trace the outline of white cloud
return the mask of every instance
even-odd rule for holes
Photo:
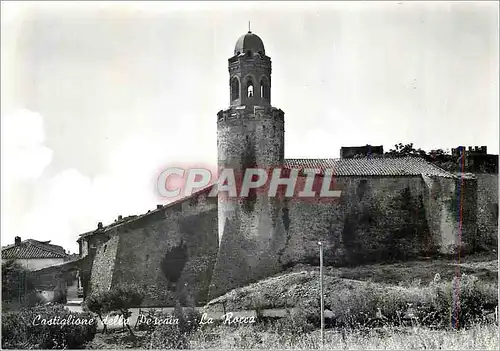
[[[44,120],[40,114],[25,110],[20,110],[2,117],[2,245],[12,243],[14,236],[18,235],[25,239],[30,238],[42,240],[49,240],[76,253],[78,234],[92,230],[100,220],[106,224],[121,216],[141,214],[166,201],[159,198],[156,187],[156,180],[162,168],[174,164],[200,165],[197,162],[207,162],[210,166],[215,160],[210,153],[196,147],[196,135],[173,134],[166,137],[161,134],[150,134],[149,138],[138,135],[123,142],[108,152],[109,172],[90,178],[74,168],[66,169],[50,177],[42,174],[52,160],[52,151],[45,146]],[[192,122],[187,119],[181,122],[180,130],[193,130]],[[20,191],[29,192],[28,196],[19,196]]]
[[[42,115],[28,110],[18,110],[14,112],[2,115],[1,131],[2,149],[2,179],[8,181],[14,179],[34,180],[38,179],[44,170],[51,163],[53,151],[44,145],[45,138]]]

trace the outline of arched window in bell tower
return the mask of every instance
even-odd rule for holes
[[[260,94],[261,98],[265,99],[265,100],[269,101],[270,97],[270,89],[269,82],[267,78],[268,77],[262,77],[260,83]]]
[[[233,77],[231,80],[231,99],[232,101],[238,99],[240,96],[240,86],[239,81],[237,77]]]
[[[248,77],[246,81],[247,97],[249,97],[249,98],[254,96],[254,85],[253,81],[251,77]]]

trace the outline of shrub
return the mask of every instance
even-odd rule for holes
[[[61,305],[48,305],[42,306],[41,305],[28,309],[22,309],[18,311],[7,312],[2,314],[2,347],[6,348],[25,349],[29,348],[44,349],[62,349],[71,348],[73,349],[84,348],[85,344],[93,339],[96,333],[97,323],[88,313],[77,313],[68,311]],[[83,321],[91,321],[91,324],[77,324],[76,320]],[[52,321],[51,323],[44,323],[43,321],[47,322]],[[69,321],[64,324],[63,321]]]
[[[354,328],[359,327],[367,323],[370,319],[372,314],[376,311],[377,307],[382,307],[382,296],[381,294],[382,290],[376,289],[370,283],[366,285],[360,285],[354,289],[343,292],[343,294],[337,294],[331,295],[326,299],[325,304],[334,314],[336,323],[338,326]]]
[[[449,323],[453,327],[468,327],[482,319],[483,315],[482,308],[487,303],[498,304],[498,297],[496,287],[485,283],[481,283],[477,277],[462,274],[461,277],[456,277],[450,282],[445,282],[431,283],[430,288],[433,289],[435,296],[432,307],[439,312],[440,318],[442,324]]]
[[[150,321],[149,323],[143,323],[139,324],[138,329],[147,331],[150,335],[149,340],[149,348],[170,349],[189,349],[188,336],[199,330],[201,315],[194,307],[182,308],[178,300],[172,315],[152,310],[143,318]],[[155,324],[155,320],[167,320],[170,323],[161,323]]]
[[[124,320],[128,319],[131,315],[130,308],[139,306],[142,303],[143,295],[141,290],[133,286],[128,287],[122,286],[118,286],[108,291],[98,291],[90,294],[85,301],[84,305],[84,309],[97,314],[104,326],[103,332],[106,332],[107,327],[104,323],[103,316],[110,312],[117,311],[121,314]],[[127,323],[126,325],[131,335],[134,335],[132,330]]]
[[[189,349],[189,343],[185,333],[182,333],[178,325],[163,324],[156,327],[152,333],[149,339],[149,348],[156,349]]]
[[[353,289],[344,291],[340,294],[332,294],[325,299],[325,306],[333,312],[336,326],[341,327],[357,328],[365,326],[374,318],[379,307],[385,319],[385,323],[399,325],[409,319],[407,312],[412,309],[413,318],[412,322],[422,325],[434,327],[456,326],[461,327],[467,327],[481,320],[483,314],[482,309],[486,303],[496,305],[498,300],[496,286],[481,282],[476,277],[463,274],[460,278],[455,277],[452,281],[443,281],[437,278],[427,286],[416,282],[408,286],[389,287],[366,285],[361,285]],[[456,315],[456,321],[451,317]]]
[[[185,309],[183,309],[183,315],[182,324],[180,323],[181,332],[189,334],[191,334],[197,331],[200,327],[201,313],[193,307],[189,307]]]
[[[234,331],[235,343],[236,344],[231,346],[235,346],[244,349],[253,349],[262,348],[263,343],[263,339],[262,334],[257,331],[253,327],[249,326],[238,328],[238,329]]]
[[[287,315],[284,317],[271,323],[270,330],[278,334],[288,337],[291,335],[296,336],[310,332],[315,328],[315,321],[321,321],[317,314],[321,310],[309,304],[301,303],[291,310],[287,310]]]

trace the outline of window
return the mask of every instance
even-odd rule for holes
[[[237,77],[233,77],[231,81],[231,99],[232,101],[238,99],[240,96],[240,86],[239,81]]]
[[[250,76],[245,79],[245,85],[247,92],[247,97],[252,97],[253,95],[253,83],[252,76],[251,78]]]

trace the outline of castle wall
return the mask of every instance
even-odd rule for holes
[[[242,286],[298,263],[319,264],[319,241],[323,242],[325,265],[351,265],[409,259],[433,253],[455,253],[458,248],[463,252],[474,249],[476,242],[476,179],[434,178],[425,180],[420,176],[395,176],[391,177],[336,177],[335,188],[342,191],[341,197],[327,202],[310,199],[286,199],[273,204],[276,210],[269,209],[262,211],[258,205],[255,214],[247,215],[242,211],[227,221],[210,295],[215,297],[235,287]],[[265,242],[267,249],[255,246],[252,237]],[[461,196],[463,200],[460,207],[458,200]],[[264,215],[256,219],[259,212]],[[265,267],[258,262],[266,262]],[[269,236],[264,238],[262,231]]]
[[[90,289],[91,292],[100,291],[108,291],[111,287],[113,276],[115,269],[121,262],[117,262],[117,256],[119,244],[121,238],[118,236],[114,236],[102,245],[97,248],[95,256],[91,270]]]
[[[287,216],[282,216],[285,236],[285,241],[280,254],[281,265],[287,266],[297,262],[318,263],[318,240],[324,244],[325,264],[357,264],[414,257],[432,248],[432,242],[426,220],[423,199],[423,185],[420,177],[339,177],[335,179],[337,189],[343,191],[340,198],[329,203],[304,201],[298,199],[289,201],[284,207]]]
[[[477,181],[477,201],[478,209],[477,213],[478,233],[479,240],[487,247],[491,247],[496,248],[498,244],[498,174],[475,174]]]
[[[245,285],[262,277],[270,275],[296,263],[318,263],[318,240],[325,244],[325,264],[354,264],[411,257],[432,249],[432,242],[426,222],[423,200],[423,183],[420,177],[372,177],[368,178],[338,177],[335,181],[335,188],[342,191],[341,198],[327,202],[310,199],[288,199],[279,201],[274,199],[259,198],[255,212],[247,215],[244,211],[240,211],[232,218],[227,219],[211,290],[211,297],[219,295],[233,287]],[[254,241],[265,242],[265,247],[256,247]]]
[[[208,288],[217,251],[217,209],[216,198],[207,198],[205,193],[154,211],[139,218],[115,227],[109,234],[112,238],[99,249],[94,262],[92,281],[100,285],[106,281],[111,286],[125,285],[138,287],[145,292],[144,306],[174,306],[177,297],[184,303],[202,303],[207,299]],[[115,257],[114,265],[110,261]],[[106,252],[102,251],[107,244]]]

